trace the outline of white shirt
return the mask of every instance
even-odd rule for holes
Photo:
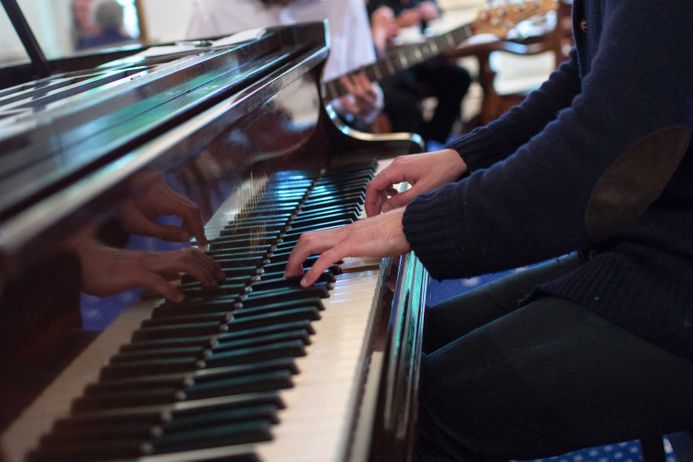
[[[195,0],[193,11],[187,33],[188,38],[194,38],[226,34],[259,27],[267,27],[328,19],[330,45],[330,53],[324,69],[323,80],[330,80],[364,65],[372,63],[375,59],[375,52],[365,5],[363,0],[295,0],[286,6],[275,6],[267,7],[259,0]],[[368,124],[368,118],[372,121],[382,108],[382,94],[378,86],[379,101],[376,105],[377,112],[361,118]]]

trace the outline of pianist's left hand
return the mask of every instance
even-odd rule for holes
[[[312,285],[326,269],[346,257],[374,257],[397,256],[409,251],[410,247],[403,230],[402,219],[405,208],[399,208],[387,213],[357,221],[347,226],[312,232],[302,234],[291,254],[285,272],[286,276],[300,276],[303,272],[303,262],[311,255],[321,253],[320,257],[306,273],[301,281],[301,285],[305,287]]]
[[[119,210],[120,220],[124,228],[130,233],[152,236],[168,241],[185,242],[194,236],[200,244],[207,244],[201,215],[198,206],[188,199],[172,190],[166,183],[163,175],[157,172],[141,172],[136,181],[131,184],[129,198],[125,200]],[[182,219],[181,227],[158,224],[155,219],[162,215],[175,215]]]
[[[77,251],[82,267],[82,290],[90,295],[103,296],[111,295],[131,288],[146,287],[160,294],[170,301],[182,302],[185,296],[168,280],[177,279],[181,272],[190,275],[198,280],[206,287],[216,287],[224,278],[224,273],[214,260],[196,249],[191,248],[165,252],[154,252],[132,251],[108,247],[92,239],[86,239],[72,245],[73,250]]]

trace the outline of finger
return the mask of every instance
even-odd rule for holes
[[[380,213],[380,209],[378,205],[378,196],[392,186],[405,180],[404,172],[393,163],[384,169],[371,180],[367,186],[365,204],[366,212],[368,216],[373,216]]]
[[[320,253],[330,248],[337,242],[339,242],[339,236],[344,227],[323,231],[304,233],[299,239],[290,255],[286,266],[285,273],[285,277],[299,276],[303,274],[303,262],[311,255]]]
[[[211,257],[207,255],[200,251],[193,249],[195,255],[207,269],[212,276],[216,278],[216,280],[220,282],[225,279],[225,274],[220,265]]]
[[[155,273],[163,276],[167,275],[184,273],[189,275],[199,281],[203,286],[208,287],[216,286],[217,282],[216,275],[207,269],[203,263],[201,263],[195,255],[191,253],[192,249],[154,254],[148,254],[147,258],[144,262],[145,266]]]
[[[185,297],[183,293],[176,288],[159,275],[154,273],[144,273],[141,277],[142,281],[138,284],[146,287],[158,293],[170,301],[177,303],[179,303],[183,301]]]
[[[323,252],[321,256],[315,261],[311,267],[302,278],[300,283],[302,287],[307,287],[315,283],[322,273],[331,266],[341,261],[344,257],[348,256],[345,251],[345,246],[339,245],[327,251]]]
[[[204,232],[201,214],[198,206],[187,198],[170,189],[168,186],[164,185],[161,189],[164,199],[157,201],[156,214],[170,214],[178,216],[182,218],[184,228],[188,231],[189,235],[195,236],[198,242],[203,245],[208,244]],[[186,240],[190,239],[189,236]]]
[[[386,212],[406,205],[410,202],[416,197],[417,193],[413,187],[408,190],[394,195],[392,195],[389,199],[385,201],[381,208],[382,212]]]

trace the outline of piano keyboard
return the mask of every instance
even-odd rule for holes
[[[374,322],[372,310],[380,276],[377,262],[366,260],[346,265],[348,272],[334,265],[311,288],[300,288],[297,278],[285,279],[282,273],[292,247],[303,232],[348,224],[361,216],[366,184],[375,172],[376,163],[341,167],[318,175],[297,171],[277,173],[255,185],[263,190],[241,209],[221,208],[208,225],[214,227],[222,215],[234,217],[211,241],[207,251],[219,262],[227,278],[218,288],[205,288],[187,276],[180,282],[187,299],[181,304],[163,303],[153,309],[142,305],[115,322],[136,327],[129,340],[123,336],[96,341],[97,357],[111,358],[71,405],[56,408],[60,416],[37,444],[21,436],[28,426],[46,426],[46,412],[52,407],[41,397],[6,434],[2,444],[11,458],[33,447],[28,460],[133,460],[159,462],[191,460],[210,461],[316,461],[345,460],[353,443],[349,437],[365,385],[367,370],[361,360]],[[61,377],[53,385],[54,391],[85,383],[85,372],[74,368],[72,378]],[[310,266],[316,257],[310,257],[304,265]],[[13,431],[18,443],[11,443]]]

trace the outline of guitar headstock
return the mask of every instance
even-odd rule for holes
[[[480,34],[489,33],[502,38],[513,28],[520,22],[535,16],[551,11],[555,11],[558,6],[557,0],[529,0],[529,1],[509,3],[505,5],[482,10],[471,24],[473,30],[475,34]]]

